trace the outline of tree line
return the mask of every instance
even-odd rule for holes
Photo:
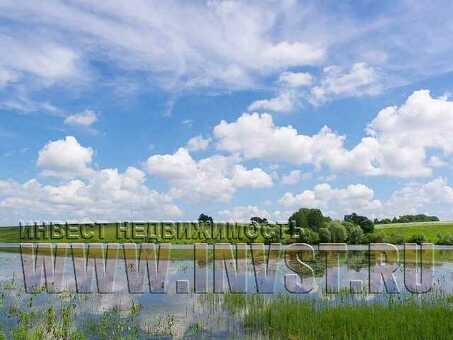
[[[403,223],[424,222],[428,222],[439,221],[439,218],[436,216],[431,216],[423,214],[417,214],[415,215],[404,215],[397,217],[393,217],[392,219],[388,218],[384,218],[380,220],[376,218],[374,220],[374,224],[384,224],[399,223]]]

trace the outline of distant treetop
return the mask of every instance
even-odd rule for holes
[[[202,213],[199,217],[198,220],[199,223],[208,223],[213,224],[214,222],[213,223],[213,218],[209,216]]]
[[[393,217],[392,219],[388,218],[384,218],[380,220],[376,218],[374,221],[375,224],[380,224],[401,223],[422,222],[428,222],[439,221],[439,218],[436,216],[431,216],[423,214],[418,214],[414,215],[403,215],[398,217]]]

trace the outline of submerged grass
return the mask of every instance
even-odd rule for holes
[[[324,300],[318,301],[298,298],[293,296],[282,295],[268,299],[262,296],[226,295],[224,304],[231,312],[244,311],[243,324],[250,333],[257,333],[272,339],[401,339],[451,339],[453,332],[453,307],[451,297],[430,297],[388,298],[386,302],[372,303],[363,301],[357,302],[343,300],[339,303]]]

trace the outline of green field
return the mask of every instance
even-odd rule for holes
[[[257,237],[252,239],[243,234],[245,224],[238,224],[237,227],[230,225],[216,223],[212,226],[205,226],[205,229],[194,229],[189,233],[189,237],[178,237],[178,230],[174,226],[169,229],[173,237],[162,237],[161,233],[159,237],[150,237],[155,234],[147,232],[145,237],[139,232],[135,233],[129,225],[126,234],[119,235],[117,225],[113,224],[103,224],[102,237],[94,228],[93,230],[87,229],[87,232],[92,232],[92,237],[86,238],[76,236],[72,238],[66,234],[60,237],[51,237],[51,231],[49,227],[46,227],[46,232],[38,237],[33,237],[29,238],[21,236],[19,227],[0,227],[0,243],[39,242],[116,242],[124,243],[127,242],[151,242],[181,244],[189,244],[199,242],[216,243],[225,242],[229,243],[272,242],[278,242],[287,243],[296,240],[288,240],[290,235],[276,231],[276,237],[264,238],[260,232],[262,227],[258,226]],[[453,221],[443,221],[439,222],[400,223],[392,224],[376,224],[374,233],[367,236],[375,236],[370,238],[371,242],[403,243],[411,240],[414,235],[423,235],[425,241],[441,244],[452,244],[453,240]],[[439,234],[444,238],[445,242],[439,242]],[[362,244],[369,243],[365,239]],[[148,225],[156,225],[156,223],[151,223]],[[181,225],[187,225],[187,223],[181,223]],[[286,228],[285,224],[282,228]]]
[[[67,226],[61,225],[43,226],[22,228],[18,226],[8,227],[0,227],[0,243],[41,242],[72,242],[93,243],[97,242],[104,243],[110,242],[115,243],[126,243],[130,242],[137,243],[147,242],[156,243],[189,244],[200,242],[213,244],[218,243],[250,243],[254,242],[261,243],[278,242],[287,243],[289,237],[286,232],[287,224],[263,226],[257,225],[250,229],[250,224],[236,224],[214,223],[213,225],[181,222],[182,223],[153,223],[138,223],[123,225],[119,225],[115,223],[99,224],[75,224]]]
[[[437,242],[439,234],[446,235],[453,235],[453,221],[441,221],[439,222],[429,222],[407,223],[385,224],[381,224],[375,225],[375,233],[382,233],[387,236],[396,235],[404,237],[407,241],[411,236],[419,234],[423,234],[429,242]]]

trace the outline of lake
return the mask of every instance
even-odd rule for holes
[[[315,258],[307,262],[312,270],[302,267],[306,279],[313,278],[308,284],[292,286],[305,291],[298,294],[288,292],[288,281],[298,279],[292,270],[301,264],[292,255],[276,257],[273,263],[258,256],[239,256],[237,261],[214,260],[212,245],[206,248],[206,253],[198,254],[194,262],[194,248],[189,245],[173,245],[168,258],[160,259],[166,262],[167,270],[165,293],[150,293],[145,278],[144,293],[130,294],[126,272],[131,270],[131,257],[127,261],[121,257],[111,263],[115,274],[111,293],[96,293],[96,275],[91,276],[93,293],[77,294],[73,256],[66,256],[61,270],[63,275],[62,294],[53,294],[37,289],[33,295],[24,291],[24,275],[34,279],[39,272],[31,273],[28,268],[24,273],[22,263],[35,258],[29,253],[20,254],[17,244],[2,244],[0,254],[0,280],[2,287],[3,301],[0,315],[3,330],[12,329],[18,320],[10,315],[11,304],[18,310],[34,311],[45,310],[50,306],[57,308],[66,303],[74,305],[73,321],[77,328],[88,327],[93,320],[101,321],[107,313],[112,319],[125,318],[137,328],[137,336],[145,338],[150,336],[197,337],[208,337],[245,336],[240,320],[222,307],[223,294],[215,294],[213,290],[229,292],[226,274],[219,275],[225,268],[237,265],[238,272],[228,275],[233,287],[249,294],[257,293],[258,285],[264,292],[272,286],[273,294],[263,294],[267,300],[285,293],[303,299],[343,301],[346,292],[352,288],[360,294],[348,294],[347,299],[359,300],[369,303],[384,301],[387,294],[368,294],[370,275],[370,254],[367,246],[349,246],[347,252],[343,252],[340,257],[325,256],[314,246]],[[427,266],[432,275],[432,291],[453,295],[453,246],[435,246],[434,251],[434,262]],[[410,294],[405,287],[405,267],[400,263],[394,273],[396,287],[388,287],[392,284],[382,285],[382,289],[398,289],[400,296]],[[199,293],[193,293],[195,281],[197,285]],[[275,279],[264,274],[275,273]],[[96,260],[88,255],[86,260]],[[329,293],[334,290],[338,289],[337,294]],[[400,262],[403,256],[400,248]],[[265,254],[270,249],[266,245]],[[375,267],[380,265],[371,261]]]

